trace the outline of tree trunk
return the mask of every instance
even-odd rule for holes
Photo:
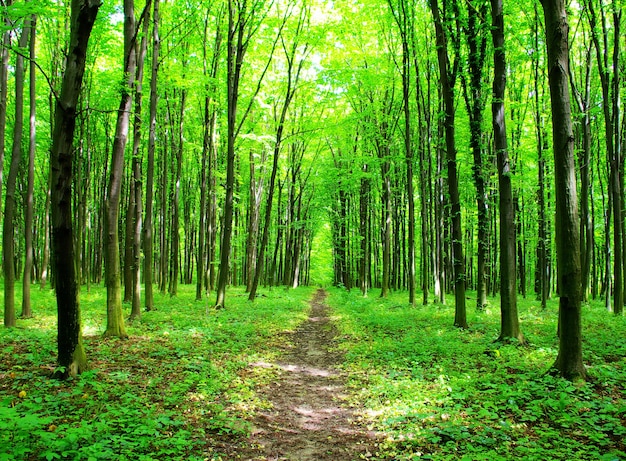
[[[500,217],[500,256],[501,326],[499,340],[517,339],[521,344],[525,342],[520,328],[517,307],[515,248],[516,237],[515,232],[515,211],[511,180],[512,175],[507,148],[506,120],[504,104],[506,81],[506,67],[504,29],[504,20],[502,0],[491,0],[492,14],[492,35],[494,50],[494,72],[492,109],[494,140],[497,158],[500,199],[499,205]]]
[[[158,99],[158,94],[157,87],[160,47],[160,42],[158,30],[159,20],[159,0],[153,0],[153,28],[152,39],[153,43],[151,69],[150,94],[148,153],[146,179],[146,207],[143,234],[144,232],[144,271],[145,303],[146,311],[154,310],[153,279],[153,237],[154,229],[153,222],[154,166],[155,160],[156,128],[156,118]]]
[[[554,365],[560,375],[571,380],[585,378],[585,370],[582,359],[581,296],[581,279],[579,223],[575,165],[569,89],[569,69],[568,26],[566,9],[564,0],[543,0],[550,90],[553,121],[553,138],[555,169],[556,213],[557,268],[559,292],[559,352]]]
[[[623,251],[624,230],[623,225],[623,188],[621,175],[623,166],[621,151],[621,127],[619,123],[620,75],[620,49],[619,45],[621,17],[621,9],[613,3],[613,54],[608,48],[608,33],[606,29],[604,6],[600,1],[600,7],[603,21],[598,26],[597,21],[594,0],[587,0],[585,3],[589,12],[588,16],[597,58],[597,62],[602,90],[602,105],[604,114],[606,149],[610,173],[608,185],[612,200],[613,218],[613,312],[620,315],[623,311],[624,298],[623,291],[624,262]],[[603,33],[604,48],[601,46],[597,31],[600,26]],[[611,54],[613,63],[608,61]]]
[[[474,163],[472,168],[477,200],[478,220],[476,281],[477,299],[477,309],[480,311],[485,309],[487,305],[487,284],[486,271],[487,257],[489,250],[489,214],[487,192],[487,182],[489,175],[484,161],[483,128],[483,116],[486,100],[483,94],[484,66],[486,58],[486,45],[485,28],[482,22],[486,22],[486,2],[468,1],[468,25],[466,29],[466,39],[469,51],[468,62],[469,85],[462,73],[463,92],[469,117],[470,137],[470,146],[472,151]]]
[[[124,221],[125,236],[121,244],[123,248],[123,288],[124,292],[123,299],[124,304],[132,302],[133,292],[133,247],[134,225],[136,213],[136,197],[134,193],[134,158],[131,157],[131,168],[125,179],[125,183],[127,200],[126,215]]]
[[[8,85],[9,61],[9,51],[11,43],[11,21],[7,14],[3,20],[6,30],[2,35],[2,46],[0,46],[0,195],[3,190],[3,175],[5,155],[6,139],[6,127],[7,107]],[[12,0],[4,0],[3,5],[6,9],[12,4]],[[3,201],[0,200],[0,207]],[[0,216],[2,210],[0,208]]]
[[[124,0],[124,74],[126,78],[126,88],[122,89],[122,94],[118,111],[115,135],[114,139],[105,206],[105,278],[107,290],[107,325],[104,335],[124,338],[128,336],[125,329],[122,307],[119,230],[119,219],[120,203],[124,166],[124,153],[127,142],[136,65],[134,0]]]
[[[410,106],[410,81],[411,53],[409,47],[410,37],[414,32],[414,3],[400,0],[397,6],[392,1],[388,1],[399,29],[402,46],[402,63],[401,70],[403,94],[403,105],[405,126],[404,139],[406,174],[406,190],[408,206],[408,224],[407,275],[407,280],[409,295],[409,304],[415,305],[416,276],[415,271],[415,212],[413,178],[413,157],[412,132]]]
[[[448,188],[450,200],[450,208],[452,227],[452,260],[454,275],[455,307],[455,316],[454,325],[460,328],[467,328],[465,293],[465,264],[463,251],[460,198],[459,191],[455,139],[455,114],[453,84],[455,72],[451,72],[448,54],[447,41],[439,11],[438,0],[434,0],[431,4],[431,8],[435,23],[438,60],[445,114],[444,122],[447,154],[448,178]]]
[[[148,8],[146,8],[143,26],[143,30],[141,43],[137,45],[137,60],[135,92],[135,110],[133,122],[132,172],[132,179],[130,189],[130,194],[134,199],[134,213],[126,220],[130,219],[132,224],[132,242],[126,242],[127,246],[132,246],[132,258],[131,263],[132,273],[131,282],[132,286],[131,309],[130,319],[136,319],[141,317],[141,282],[140,277],[142,220],[143,211],[142,200],[142,187],[143,183],[141,165],[142,167],[142,158],[139,153],[142,135],[143,80],[144,64],[147,51],[148,30],[150,13]]]
[[[213,103],[217,94],[216,84],[207,84],[204,102],[204,129],[202,159],[200,204],[198,232],[197,267],[196,300],[201,300],[204,289],[210,289],[208,273],[212,264],[212,259],[208,256],[211,252],[211,236],[212,232],[211,221],[211,216],[214,215],[213,206],[210,196],[214,174],[213,159],[215,148],[215,139],[217,116],[217,109]],[[216,22],[216,33],[214,41],[213,52],[209,69],[206,52],[207,47],[208,17],[205,23],[204,42],[203,53],[204,75],[209,76],[212,82],[216,80],[219,68],[222,39],[221,26],[223,9],[219,10]]]
[[[32,317],[32,312],[30,296],[30,292],[33,267],[33,257],[34,253],[33,242],[34,187],[34,178],[36,143],[36,69],[34,64],[35,60],[36,17],[34,14],[30,22],[30,61],[29,74],[30,78],[29,87],[30,104],[29,125],[29,155],[27,181],[25,220],[25,260],[23,276],[23,285],[22,308],[21,317],[26,318]]]
[[[87,368],[87,360],[82,343],[78,288],[74,265],[74,250],[72,229],[71,194],[73,154],[73,143],[77,102],[80,95],[85,65],[88,41],[100,4],[99,0],[72,0],[71,9],[70,43],[61,92],[57,101],[50,162],[52,191],[51,197],[53,258],[58,316],[58,364],[60,368],[59,377],[65,377],[78,374]]]
[[[432,129],[431,118],[430,91],[424,92],[421,80],[421,74],[414,34],[412,34],[413,61],[415,70],[416,94],[416,101],[418,116],[421,121],[418,131],[420,197],[421,241],[421,272],[422,304],[427,306],[429,294],[429,281],[432,274],[433,262],[435,258],[431,235],[431,221],[430,205],[432,201],[432,188],[429,176],[432,164],[430,160],[431,148],[430,134]],[[430,90],[430,72],[427,71],[427,85]]]
[[[246,45],[244,25],[250,20],[246,2],[237,6],[229,1],[228,39],[227,52],[227,146],[226,191],[223,210],[222,231],[222,238],[220,250],[220,261],[216,302],[216,307],[225,307],[225,297],[229,276],[231,245],[233,222],[233,206],[235,179],[235,143],[237,131],[237,108],[241,68],[246,49]]]
[[[591,100],[591,71],[592,67],[591,54],[591,47],[588,47],[586,53],[585,78],[584,93],[581,94],[571,68],[569,74],[571,89],[580,113],[582,136],[582,144],[579,156],[579,165],[581,181],[581,222],[580,231],[581,239],[582,301],[588,301],[592,257],[594,241],[592,216],[590,212],[590,197],[592,193],[591,180],[591,143],[592,139],[590,110]]]
[[[538,161],[538,187],[537,192],[538,214],[538,230],[536,291],[541,304],[542,310],[546,308],[549,291],[550,278],[549,275],[550,268],[549,261],[549,253],[550,239],[547,230],[546,195],[545,187],[546,181],[545,177],[546,165],[544,151],[547,150],[547,142],[544,135],[544,124],[542,114],[542,101],[540,97],[539,86],[539,56],[537,51],[533,56],[534,80],[535,121]],[[537,49],[539,45],[539,19],[536,4],[535,7],[535,28],[534,32],[535,40],[535,48]]]
[[[24,58],[20,53],[16,56],[15,75],[15,119],[10,167],[6,184],[2,250],[3,248],[4,292],[4,327],[16,327],[15,298],[15,233],[16,197],[17,181],[22,151],[21,143],[23,132],[24,104],[24,83],[25,79]],[[28,45],[29,27],[25,26],[22,31],[19,41],[19,46],[22,50]]]
[[[434,210],[434,221],[435,249],[433,257],[434,291],[436,301],[445,305],[445,295],[447,283],[446,251],[444,241],[444,233],[447,226],[444,225],[446,200],[443,170],[444,156],[444,150],[439,146],[436,147],[436,170]],[[438,139],[443,138],[443,124],[441,119],[438,124]]]
[[[40,267],[40,278],[39,282],[40,286],[40,291],[44,289],[46,285],[48,277],[48,271],[50,252],[50,214],[51,192],[51,184],[50,175],[48,172],[48,180],[46,184],[44,209],[42,221],[43,235],[43,240],[41,252],[42,256]]]
[[[383,205],[382,226],[383,240],[382,269],[381,292],[380,297],[386,298],[389,294],[391,273],[391,243],[392,233],[391,229],[392,225],[392,194],[391,190],[390,169],[389,160],[384,160],[381,165],[381,170],[383,183],[382,198]]]
[[[370,192],[371,188],[367,162],[362,165],[362,175],[360,181],[359,206],[359,223],[360,245],[359,280],[360,288],[363,296],[366,297],[369,289],[370,257],[370,239],[369,226],[370,214],[369,210]],[[358,142],[355,139],[355,144]]]
[[[174,153],[176,162],[175,167],[174,187],[172,201],[172,219],[170,231],[171,239],[171,247],[170,262],[171,274],[169,286],[169,293],[171,298],[177,296],[178,279],[180,270],[180,243],[179,232],[180,210],[180,185],[182,174],[182,164],[184,145],[183,131],[184,127],[184,114],[186,99],[186,89],[181,89],[180,106],[178,116],[178,126],[174,126],[174,119],[173,115],[171,116],[172,124],[172,132],[178,132],[178,139],[174,142],[174,136],[172,136],[172,149]],[[185,61],[183,61],[183,70],[185,67]]]
[[[248,217],[246,236],[246,258],[245,265],[246,271],[245,276],[246,290],[249,294],[252,288],[257,265],[262,264],[257,258],[257,248],[259,244],[258,236],[259,232],[260,209],[263,190],[263,167],[266,157],[265,151],[261,156],[261,165],[259,173],[260,177],[257,179],[256,169],[253,149],[249,150],[249,194]]]

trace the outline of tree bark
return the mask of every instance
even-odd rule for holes
[[[198,231],[196,299],[201,300],[204,289],[210,290],[210,278],[209,273],[212,266],[211,252],[214,247],[211,243],[212,231],[212,216],[214,216],[213,201],[210,196],[213,189],[214,174],[213,159],[216,148],[216,133],[217,109],[214,103],[217,95],[217,89],[215,84],[207,84],[204,102],[204,120],[205,120],[203,141],[200,207]],[[223,9],[219,9],[216,21],[216,30],[212,56],[209,70],[206,53],[206,44],[203,49],[204,74],[210,77],[211,81],[216,81],[218,73],[220,60],[222,37],[222,27]],[[208,17],[205,23],[205,33],[204,42],[207,43]]]
[[[151,65],[149,121],[149,129],[146,180],[146,206],[143,232],[144,260],[144,270],[145,306],[147,311],[154,310],[153,279],[153,235],[154,231],[153,220],[154,171],[156,136],[156,118],[158,99],[158,93],[157,88],[160,48],[160,42],[158,30],[159,20],[159,0],[153,0],[152,60]]]
[[[546,181],[545,177],[546,167],[546,159],[544,153],[547,148],[547,141],[544,134],[545,128],[542,113],[543,103],[539,86],[540,79],[539,68],[539,18],[536,4],[535,7],[535,27],[534,32],[536,52],[533,56],[534,90],[535,114],[535,123],[538,163],[538,182],[537,193],[538,215],[538,230],[536,291],[541,304],[542,310],[546,308],[550,287],[550,260],[549,256],[550,238],[547,229],[546,196]]]
[[[15,118],[10,167],[6,183],[2,249],[3,253],[4,287],[4,327],[16,327],[15,298],[15,231],[16,197],[17,182],[22,151],[21,145],[23,132],[24,104],[24,83],[25,79],[24,58],[21,54],[17,54],[15,69]],[[29,26],[25,25],[20,37],[18,46],[22,49],[27,46],[29,35]]]
[[[466,39],[469,51],[468,56],[468,67],[469,85],[466,78],[462,78],[464,96],[469,117],[470,143],[474,161],[472,169],[476,193],[478,220],[476,280],[477,300],[477,310],[484,310],[487,305],[487,274],[486,267],[489,248],[489,213],[487,192],[489,175],[484,161],[483,128],[483,116],[486,100],[483,94],[484,66],[486,59],[486,47],[487,39],[485,35],[486,29],[481,22],[487,22],[486,13],[487,9],[485,2],[468,1],[468,25],[466,29]]]
[[[171,242],[170,264],[171,274],[169,286],[169,293],[171,298],[177,296],[178,279],[180,270],[180,243],[179,232],[180,210],[180,185],[182,174],[182,164],[184,148],[184,139],[183,135],[184,125],[184,115],[186,100],[186,89],[182,88],[180,95],[180,106],[177,120],[178,126],[175,125],[174,114],[170,116],[172,127],[172,133],[178,133],[178,138],[176,141],[172,135],[172,148],[175,159],[175,173],[171,205],[172,211],[172,218],[170,230]],[[183,57],[183,76],[184,74],[185,62]]]
[[[516,241],[515,228],[515,211],[511,180],[512,173],[509,161],[507,146],[506,122],[504,102],[506,83],[506,67],[504,29],[504,20],[502,0],[491,0],[492,16],[492,38],[494,49],[494,70],[492,116],[495,146],[497,158],[500,200],[499,198],[500,226],[500,264],[501,326],[499,340],[503,341],[516,338],[521,344],[525,342],[519,323],[517,307],[515,245]]]
[[[590,209],[590,201],[592,192],[591,181],[591,143],[592,139],[590,110],[591,102],[591,47],[587,47],[586,55],[584,93],[581,92],[571,68],[569,77],[572,90],[581,117],[582,143],[579,156],[579,165],[581,181],[581,224],[580,228],[581,244],[582,296],[582,301],[588,300],[593,249],[594,244],[593,225],[593,219]]]
[[[369,288],[369,278],[371,262],[370,261],[370,238],[369,227],[370,213],[369,209],[371,182],[368,169],[368,164],[364,163],[362,167],[362,175],[360,181],[359,206],[359,223],[360,245],[359,278],[359,283],[362,295],[366,298]]]
[[[225,294],[229,276],[231,244],[233,221],[233,211],[235,160],[235,147],[238,94],[242,63],[246,48],[244,25],[246,21],[247,9],[247,2],[245,1],[240,5],[236,5],[229,1],[228,11],[227,70],[227,156],[226,179],[226,191],[223,212],[219,273],[216,291],[217,290],[216,307],[225,307]]]
[[[77,102],[80,94],[85,66],[88,41],[100,4],[99,0],[72,0],[71,11],[70,40],[65,71],[63,78],[61,93],[56,102],[56,110],[50,162],[52,191],[51,198],[52,244],[54,273],[57,301],[58,323],[58,353],[59,377],[66,377],[77,374],[86,369],[87,361],[82,342],[78,287],[74,264],[74,251],[72,223],[71,198],[73,151],[72,147],[74,134]]]
[[[406,174],[406,190],[408,206],[408,220],[407,281],[409,293],[409,304],[415,305],[416,276],[415,263],[415,212],[413,178],[413,159],[412,130],[410,106],[410,79],[411,55],[409,44],[411,40],[409,35],[414,33],[414,3],[400,0],[397,7],[392,0],[388,0],[389,5],[392,10],[394,18],[399,29],[402,46],[402,64],[401,69],[403,96],[404,124],[404,142]]]
[[[463,251],[460,198],[458,180],[455,138],[455,115],[453,83],[456,71],[450,69],[450,64],[448,55],[447,40],[439,10],[438,0],[434,0],[431,4],[431,8],[435,23],[438,60],[445,114],[444,123],[447,155],[448,177],[448,188],[450,199],[450,208],[452,227],[452,260],[454,275],[455,307],[455,316],[454,325],[460,328],[467,328],[465,293],[465,264]]]
[[[124,0],[124,74],[126,81],[126,87],[122,89],[122,94],[118,110],[116,127],[114,139],[105,206],[105,279],[107,290],[107,326],[104,335],[124,338],[128,336],[125,329],[122,307],[119,230],[119,219],[120,203],[124,166],[124,153],[127,142],[128,134],[136,65],[136,48],[135,44],[136,36],[134,10],[134,0]]]
[[[431,153],[431,124],[430,73],[427,69],[427,92],[423,89],[421,72],[415,34],[411,35],[415,73],[416,93],[415,95],[419,122],[418,134],[420,195],[421,241],[421,272],[422,304],[427,306],[429,294],[429,281],[433,274],[434,261],[436,260],[435,249],[432,244],[432,221],[431,217],[432,189],[430,177],[432,166],[430,159]],[[438,274],[434,276],[438,280]]]
[[[235,143],[241,124],[249,112],[251,106],[249,105],[240,121],[237,120],[237,112],[239,97],[239,88],[244,57],[251,38],[257,29],[255,26],[262,2],[255,2],[250,6],[247,0],[240,2],[228,2],[227,73],[227,156],[225,193],[222,224],[222,237],[220,249],[220,262],[218,280],[216,290],[216,307],[224,307],[226,289],[229,280],[231,244],[233,229],[235,174]],[[255,95],[259,91],[261,82],[269,64],[269,60],[257,85]],[[275,40],[273,47],[277,44]]]
[[[6,30],[2,35],[2,45],[0,48],[0,195],[3,189],[3,176],[5,155],[6,139],[6,127],[7,107],[8,85],[9,61],[9,52],[11,41],[11,36],[10,19],[7,14],[3,21]],[[12,0],[3,0],[2,5],[7,8],[12,5]],[[0,207],[3,201],[0,200]],[[2,211],[0,208],[0,215]]]
[[[560,375],[567,379],[584,379],[586,374],[582,359],[581,294],[581,278],[579,224],[574,148],[569,89],[569,67],[568,24],[565,4],[564,0],[542,0],[544,12],[548,63],[548,71],[553,121],[553,139],[555,167],[556,214],[557,269],[559,292],[559,352],[554,366]]]
[[[130,319],[136,319],[141,317],[141,282],[140,278],[141,256],[142,217],[143,213],[142,194],[142,159],[139,153],[142,135],[143,80],[144,66],[147,50],[149,18],[149,8],[146,8],[143,23],[143,30],[141,43],[137,47],[137,60],[135,92],[135,110],[133,122],[132,172],[132,179],[130,189],[130,194],[134,199],[134,213],[126,220],[130,219],[132,224],[131,242],[125,243],[132,248],[132,258],[131,263],[132,273],[131,282],[132,286],[131,309]]]
[[[25,259],[23,275],[23,284],[22,307],[21,317],[25,318],[29,318],[33,315],[31,306],[30,291],[32,278],[34,254],[33,241],[34,188],[34,178],[36,143],[36,77],[35,58],[36,16],[32,15],[30,22],[30,46],[29,89],[30,108],[29,119],[29,154],[27,180],[25,219]]]
[[[623,312],[624,296],[623,292],[624,280],[624,258],[623,199],[623,180],[621,176],[623,168],[623,163],[621,151],[621,127],[619,122],[620,76],[620,48],[619,44],[621,19],[621,10],[617,5],[613,5],[614,12],[613,17],[613,50],[612,55],[608,49],[608,33],[606,29],[604,10],[605,6],[601,3],[602,22],[598,26],[594,0],[588,0],[584,3],[588,7],[591,32],[596,51],[598,68],[602,90],[602,104],[604,115],[606,149],[610,173],[608,185],[613,205],[613,239],[614,243],[613,254],[613,312],[618,315]],[[604,44],[604,49],[600,44],[600,38],[597,31],[598,27],[602,28]],[[612,56],[612,63],[609,62],[609,55]]]

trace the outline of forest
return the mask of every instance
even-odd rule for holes
[[[623,314],[626,279],[626,198],[624,182],[626,66],[622,0],[121,0],[0,0],[0,207],[4,327],[0,334],[0,429],[0,459],[534,459],[620,459],[626,456],[626,321]],[[348,410],[332,410],[327,425],[277,420],[292,388],[308,389],[325,409],[338,397]],[[319,370],[309,378],[289,378],[294,370]],[[302,444],[314,446],[316,452],[293,451]],[[337,396],[320,391],[338,385]]]

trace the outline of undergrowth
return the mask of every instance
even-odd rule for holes
[[[250,304],[241,289],[229,290],[227,309],[213,310],[206,302],[194,302],[194,286],[182,286],[176,299],[163,295],[155,297],[156,310],[144,312],[141,319],[126,325],[131,338],[124,340],[103,338],[106,308],[105,289],[95,287],[81,295],[84,341],[90,367],[89,371],[66,383],[50,378],[56,359],[56,306],[53,292],[32,290],[35,319],[19,319],[17,328],[0,330],[0,460],[199,460],[222,459],[213,439],[248,434],[246,416],[263,404],[255,396],[254,388],[271,380],[273,371],[267,368],[247,366],[253,361],[270,360],[282,332],[294,329],[305,317],[312,290],[304,288],[287,291],[278,289]]]
[[[522,327],[530,346],[496,343],[499,331],[499,300],[492,299],[490,308],[483,312],[468,312],[470,328],[464,331],[453,327],[454,306],[432,305],[411,307],[407,304],[407,293],[400,293],[383,300],[374,291],[365,299],[356,291],[337,290],[331,290],[328,302],[334,310],[336,323],[341,331],[346,370],[350,372],[350,384],[360,405],[366,408],[364,419],[370,422],[372,429],[384,434],[379,456],[386,459],[405,460],[427,459],[434,460],[626,460],[626,319],[609,313],[598,303],[583,306],[584,360],[589,376],[587,382],[572,383],[546,373],[556,358],[558,344],[556,336],[557,302],[552,300],[545,311],[537,303],[522,299],[518,301]]]

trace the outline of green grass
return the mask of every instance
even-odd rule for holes
[[[557,302],[552,300],[544,311],[536,303],[519,298],[519,308],[523,331],[530,343],[528,347],[495,343],[499,332],[499,300],[491,299],[491,308],[483,313],[469,311],[469,330],[460,330],[453,327],[454,307],[437,305],[409,307],[407,293],[398,293],[383,301],[374,290],[365,299],[356,291],[331,290],[328,302],[333,307],[342,338],[341,348],[346,352],[346,368],[352,375],[350,384],[359,403],[364,405],[373,429],[386,434],[380,453],[384,458],[402,460],[428,459],[435,460],[611,460],[626,459],[626,319],[609,313],[598,303],[584,306],[584,360],[589,376],[588,382],[575,384],[546,374],[556,357],[558,344],[556,336]]]
[[[305,318],[312,289],[270,291],[250,305],[241,289],[229,290],[226,310],[209,309],[210,301],[194,302],[194,286],[181,286],[179,297],[156,296],[157,310],[143,313],[142,319],[128,325],[129,340],[106,339],[101,336],[105,323],[105,290],[97,287],[80,295],[89,371],[68,383],[50,379],[56,360],[56,309],[52,292],[32,290],[35,319],[19,319],[17,329],[0,329],[0,460],[87,460],[227,460],[219,451],[220,443],[240,440],[251,431],[245,418],[264,406],[254,389],[274,378],[274,369],[248,366],[253,361],[272,361],[285,337],[282,332],[291,331]],[[484,314],[469,308],[469,330],[453,328],[453,306],[407,306],[407,293],[398,293],[383,301],[374,290],[364,299],[355,291],[331,289],[328,300],[341,333],[339,346],[345,353],[345,364],[354,401],[365,407],[363,418],[383,435],[379,458],[402,460],[609,460],[626,459],[626,318],[608,314],[599,302],[584,306],[584,359],[589,375],[588,383],[571,383],[546,374],[557,354],[556,301],[551,301],[544,312],[535,301],[518,300],[523,332],[531,344],[527,347],[494,343],[499,331],[499,310],[496,298]]]
[[[305,318],[312,290],[305,288],[287,291],[278,288],[250,304],[241,289],[229,289],[226,309],[216,311],[208,307],[208,301],[194,302],[194,286],[182,286],[178,297],[156,296],[156,310],[143,313],[141,320],[128,325],[129,340],[105,339],[100,335],[104,331],[106,306],[104,288],[95,288],[80,295],[85,346],[90,365],[89,371],[68,382],[49,379],[56,361],[56,311],[54,295],[49,291],[32,290],[35,319],[19,319],[17,328],[0,330],[0,460],[54,459],[81,460],[189,460],[222,459],[211,439],[248,434],[245,416],[264,404],[256,398],[254,387],[272,379],[272,369],[247,366],[256,360],[271,360],[282,332],[291,330]]]

